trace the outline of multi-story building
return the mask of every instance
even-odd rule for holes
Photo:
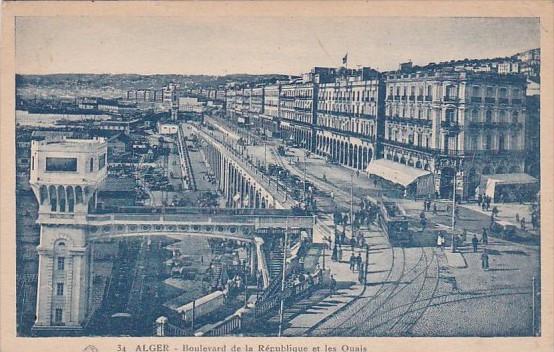
[[[295,79],[281,85],[279,100],[279,126],[282,137],[294,142],[299,145],[313,152],[316,150],[316,140],[317,110],[318,88],[320,84],[330,82],[334,80],[336,73],[336,68],[318,67],[314,67],[310,72],[303,75],[302,78]]]
[[[526,102],[526,114],[527,112],[525,123],[525,139],[526,161],[525,172],[534,177],[540,178],[540,85],[532,81],[528,80]]]
[[[315,132],[314,127],[316,123],[316,114],[317,84],[314,82],[307,82],[298,81],[281,85],[280,106],[280,128],[285,137],[303,147],[312,151],[315,151]]]
[[[331,82],[320,84],[317,97],[316,142],[316,153],[325,156],[346,166],[362,170],[366,168],[368,163],[377,155],[377,137],[382,135],[383,114],[382,101],[384,97],[384,86],[378,72],[367,67],[357,70],[338,70],[336,79]]]
[[[280,93],[281,87],[279,83],[274,84],[265,86],[264,91],[264,106],[263,113],[261,116],[261,124],[264,132],[269,136],[277,136],[279,132],[280,108]]]
[[[456,71],[452,68],[414,72],[390,72],[386,76],[385,130],[382,142],[384,158],[411,167],[431,171],[435,177],[435,187],[440,197],[451,198],[456,174],[456,193],[465,198],[473,197],[481,175],[524,172],[525,100],[525,81],[521,76],[492,73],[478,73],[467,71]]]
[[[262,130],[263,128],[263,119],[262,115],[264,111],[264,89],[263,84],[255,87],[247,89],[250,91],[250,103],[248,112],[249,118],[250,123],[256,128]]]

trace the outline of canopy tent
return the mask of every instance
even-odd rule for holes
[[[498,174],[490,175],[487,177],[484,195],[490,196],[495,201],[517,201],[530,200],[537,192],[539,188],[539,183],[537,179],[525,173],[514,173],[510,174]]]
[[[377,159],[370,162],[366,169],[366,173],[370,176],[376,176],[401,186],[418,196],[434,195],[434,178],[432,173],[428,171],[404,165],[385,159]]]

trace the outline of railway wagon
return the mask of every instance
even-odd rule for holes
[[[225,302],[225,295],[223,291],[215,291],[192,302],[186,304],[177,308],[176,310],[181,316],[184,321],[188,323],[193,321],[193,313],[196,320],[201,317],[209,314],[219,309],[224,306]]]
[[[379,224],[385,233],[391,245],[397,245],[404,246],[410,244],[412,240],[412,235],[408,225],[408,218],[406,212],[400,205],[393,201],[385,199],[379,201],[379,214],[378,218]]]

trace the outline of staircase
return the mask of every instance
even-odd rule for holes
[[[269,253],[269,260],[268,267],[269,265],[270,278],[273,280],[277,279],[281,276],[283,264],[283,248],[280,242],[274,244],[273,247]]]
[[[219,281],[220,280],[223,269],[222,264],[220,263],[214,263],[213,266],[213,270],[211,275],[210,284],[210,288],[214,288],[218,287]]]

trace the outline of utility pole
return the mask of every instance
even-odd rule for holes
[[[366,248],[365,263],[364,280],[364,291],[367,284],[368,265],[369,263],[369,244],[366,243]]]
[[[267,142],[268,141],[264,140],[264,170],[267,170]]]
[[[286,279],[286,261],[287,257],[288,237],[288,217],[286,221],[286,226],[284,239],[283,254],[282,278],[281,287],[280,307],[279,316],[279,325],[278,336],[281,337],[282,335],[283,322],[284,308],[284,295]]]
[[[304,160],[303,185],[303,191],[304,207],[307,208],[306,190],[306,153],[304,153]]]
[[[353,179],[354,175],[352,172],[351,177],[351,181],[350,200],[350,213],[351,231],[351,235],[353,239],[354,237],[354,231],[353,212]]]
[[[452,237],[451,249],[452,253],[454,253],[456,248],[455,243],[455,235],[454,230],[455,232],[456,214],[456,170],[454,170],[453,182],[453,186],[452,207],[451,221]]]

